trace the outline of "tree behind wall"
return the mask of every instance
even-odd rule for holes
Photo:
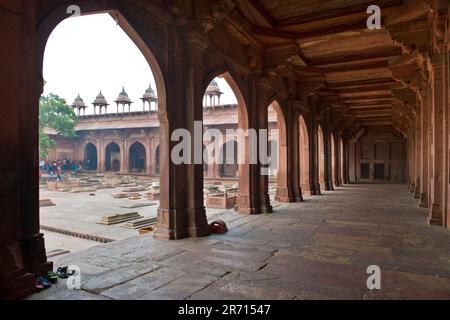
[[[56,143],[45,133],[45,129],[48,128],[54,129],[58,135],[67,138],[72,138],[76,136],[75,127],[77,120],[77,116],[71,107],[67,105],[66,101],[62,98],[55,94],[51,93],[49,95],[40,97],[39,122],[39,152],[41,158],[47,158],[48,156],[49,150],[56,148]]]

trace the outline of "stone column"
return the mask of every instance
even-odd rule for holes
[[[349,163],[349,143],[350,143],[346,133],[343,137],[343,184],[350,184],[350,177],[349,172],[350,168]]]
[[[315,119],[313,115],[308,119],[309,133],[310,142],[309,140],[310,150],[310,171],[311,191],[311,195],[320,195],[321,193],[320,185],[319,180],[319,150],[318,123],[318,119]]]
[[[2,210],[0,216],[0,299],[10,299],[19,298],[35,292],[35,274],[42,274],[51,269],[51,264],[47,263],[43,236],[40,232],[39,221],[39,177],[37,168],[39,159],[37,142],[39,131],[38,125],[39,97],[43,88],[43,77],[35,75],[35,47],[35,2],[21,1],[4,1],[0,3],[0,35],[3,42],[8,44],[7,50],[0,50],[0,68],[2,75],[0,115],[0,132],[2,139],[2,161],[0,165],[0,192],[2,199]]]
[[[341,149],[342,147],[340,142],[342,138],[342,134],[341,132],[337,132],[334,136],[335,136],[334,143],[334,148],[335,152],[333,161],[334,161],[335,182],[334,182],[336,187],[342,187],[343,183],[343,179],[341,169],[343,161],[343,159],[341,159],[342,150]]]
[[[348,142],[348,157],[349,183],[356,183],[357,181],[356,169],[357,155],[356,148],[357,150],[357,143],[356,139],[350,139]]]
[[[417,117],[413,116],[412,125],[412,126],[409,130],[409,135],[408,133],[409,141],[408,147],[409,167],[409,191],[410,193],[414,193],[415,187],[415,163],[416,165],[415,150],[416,137],[415,122]]]
[[[427,83],[426,87],[421,90],[421,120],[422,124],[420,133],[421,137],[420,161],[421,165],[420,180],[421,180],[420,187],[420,206],[426,208],[429,206],[428,195],[429,175],[428,177],[428,163],[429,143],[428,138],[430,106],[429,104],[428,87]]]
[[[102,135],[101,136],[97,138],[98,143],[97,144],[97,161],[98,163],[97,168],[97,172],[101,173],[104,172],[105,159],[104,144],[104,139]]]
[[[268,106],[266,105],[270,98],[271,94],[271,88],[270,84],[262,79],[257,79],[256,84],[256,90],[255,97],[257,108],[259,108],[258,117],[258,129],[263,130],[269,130],[268,117]],[[268,189],[269,181],[269,176],[265,174],[261,174],[261,170],[269,170],[269,165],[261,165],[260,169],[259,182],[259,208],[261,213],[272,213],[273,209],[271,205]],[[258,144],[264,143],[263,141],[259,141]],[[259,144],[259,149],[263,148]],[[265,150],[267,150],[268,146],[266,146]],[[277,160],[280,162],[280,159]]]
[[[299,153],[298,149],[299,143],[299,116],[297,112],[285,105],[283,105],[279,113],[278,118],[280,133],[279,131],[280,139],[279,144],[280,148],[277,192],[276,196],[276,200],[280,202],[299,202],[303,200],[300,188],[299,175]],[[279,123],[284,121],[284,126]]]
[[[158,211],[158,221],[154,237],[168,239],[178,239],[188,237],[203,237],[210,233],[205,211],[203,193],[203,158],[202,148],[203,126],[197,127],[194,122],[202,123],[203,113],[203,84],[204,80],[203,61],[203,53],[206,48],[206,36],[194,31],[186,35],[181,28],[174,27],[171,34],[175,39],[178,46],[171,49],[169,73],[172,77],[171,85],[166,88],[168,97],[167,104],[167,119],[160,119],[162,132],[160,144],[161,168],[161,181],[171,181],[161,188],[160,207]],[[166,143],[171,139],[172,133],[178,129],[186,130],[192,138],[190,163],[175,164],[171,158],[171,151],[179,142]],[[184,45],[178,45],[184,41]]]
[[[419,104],[416,108],[416,118],[415,135],[416,139],[414,156],[415,154],[415,164],[416,162],[415,171],[415,181],[414,198],[418,199],[420,198],[421,172],[421,149],[422,143],[421,134],[422,130],[421,127],[422,117],[421,112],[422,114],[422,109]]]
[[[146,175],[151,175],[151,166],[152,162],[151,160],[152,140],[149,138],[147,138],[146,141],[146,149],[145,147],[146,153],[146,167],[145,171]]]
[[[449,187],[450,179],[450,165],[449,163],[450,159],[449,122],[449,105],[450,101],[449,97],[450,73],[450,68],[448,46],[447,44],[444,51],[444,94],[443,101],[444,99],[443,114],[443,170],[442,168],[443,176],[443,194],[442,196],[443,202],[442,206],[443,210],[443,223],[445,227],[450,228],[449,214],[450,215],[449,201],[450,185]],[[448,33],[450,30],[447,30]]]
[[[123,137],[121,139],[121,168],[120,172],[123,174],[129,173],[128,172],[129,168],[128,165],[128,146],[127,139]]]
[[[432,118],[433,137],[431,150],[433,159],[432,164],[431,187],[431,191],[430,198],[431,202],[429,223],[433,225],[443,225],[443,185],[444,181],[443,162],[443,126],[444,92],[444,79],[443,56],[439,56],[434,58],[432,62],[434,70],[433,72],[434,78],[433,89],[434,93],[433,97]],[[445,100],[445,107],[449,103]]]
[[[325,165],[324,172],[325,186],[325,190],[329,191],[333,191],[334,190],[333,186],[332,171],[332,161],[334,161],[334,159],[332,159],[331,132],[329,128],[325,127],[324,129],[323,127],[324,143],[324,167]]]

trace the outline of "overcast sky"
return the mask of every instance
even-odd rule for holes
[[[57,94],[65,99],[69,105],[79,93],[89,107],[85,113],[93,113],[92,103],[101,89],[108,102],[112,104],[124,86],[131,99],[135,103],[132,110],[142,110],[142,103],[140,99],[150,83],[156,92],[156,87],[154,77],[148,64],[140,51],[126,34],[108,14],[98,14],[66,19],[55,28],[48,41],[45,52],[44,63],[44,78],[46,82],[44,94],[53,93]],[[224,95],[222,99],[222,103],[236,103],[236,99],[231,89],[224,79],[216,79]],[[114,106],[110,111],[116,110]]]

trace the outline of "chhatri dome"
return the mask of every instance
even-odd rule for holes
[[[93,104],[99,106],[107,106],[108,104],[108,103],[105,98],[103,94],[102,95],[102,91],[100,91],[100,92],[97,96]]]
[[[83,100],[80,96],[80,94],[78,94],[78,95],[75,99],[72,105],[72,108],[77,108],[79,109],[86,108],[86,106]]]
[[[143,96],[144,99],[152,100],[157,99],[157,96],[155,92],[151,86],[151,83],[149,87],[147,90],[146,90]]]
[[[116,101],[118,103],[122,103],[127,104],[132,103],[131,100],[126,92],[124,86],[121,92],[120,92],[118,97]]]
[[[209,95],[221,95],[222,93],[218,84],[215,80],[213,80],[208,87],[206,91],[206,94]]]

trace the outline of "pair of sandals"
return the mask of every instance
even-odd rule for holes
[[[75,271],[73,270],[69,270],[69,268],[67,267],[59,267],[57,270],[56,274],[59,278],[64,279],[66,279],[70,277],[71,276],[75,275]]]
[[[53,271],[49,271],[45,276],[38,277],[36,281],[36,288],[39,292],[40,291],[50,288],[54,284],[57,282],[58,278],[57,273],[56,275]]]
[[[56,272],[50,271],[44,276],[38,277],[36,281],[36,287],[37,291],[41,291],[49,288],[58,281],[59,278],[64,279],[66,279],[75,274],[75,271],[71,270],[69,271],[68,267],[59,267]]]

